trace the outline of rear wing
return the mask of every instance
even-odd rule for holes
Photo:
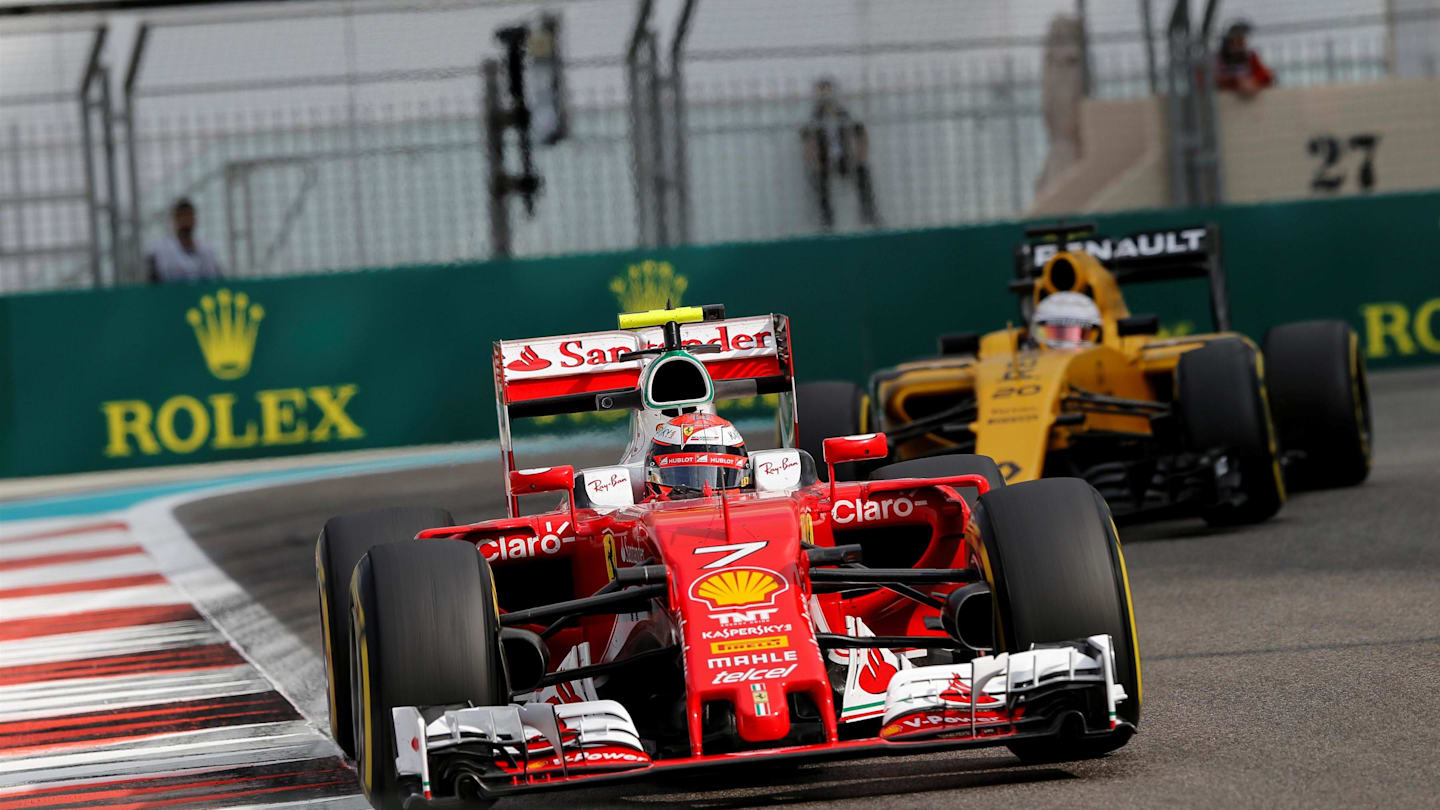
[[[1062,249],[1090,254],[1109,270],[1120,285],[1194,278],[1207,278],[1210,295],[1211,312],[1217,331],[1229,331],[1231,327],[1226,279],[1222,261],[1221,239],[1218,225],[1210,225],[1136,232],[1119,238],[1099,236],[1093,223],[1061,224],[1027,227],[1024,241],[1015,249],[1015,280],[1010,283],[1010,289],[1022,295],[1022,310],[1026,320],[1030,317],[1030,293],[1046,262]]]
[[[629,353],[664,348],[664,324],[657,319],[678,320],[684,310],[669,310],[623,317],[621,323],[637,323],[636,328],[494,342],[492,359],[497,398],[497,419],[507,478],[515,468],[511,437],[511,419],[601,411],[638,410],[645,406],[639,386],[647,357],[632,357]],[[793,358],[788,317],[775,314],[724,319],[722,307],[694,308],[694,322],[679,323],[681,345],[692,348],[712,379],[715,399],[728,399],[780,393],[788,406],[794,390]],[[793,417],[779,421],[793,425]]]

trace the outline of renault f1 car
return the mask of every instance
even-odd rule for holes
[[[619,330],[496,343],[493,355],[509,516],[461,526],[439,509],[392,508],[332,518],[318,536],[316,559],[333,736],[355,762],[366,795],[377,808],[479,806],[507,795],[766,760],[864,756],[1004,744],[1025,760],[1094,757],[1124,745],[1138,728],[1142,695],[1139,653],[1123,557],[1105,502],[1083,480],[1057,479],[1006,486],[988,458],[952,456],[941,474],[915,475],[902,463],[861,482],[820,482],[812,455],[793,447],[793,369],[788,318],[778,315],[726,319],[718,306],[623,316]],[[749,452],[735,486],[656,497],[647,485],[644,447],[659,427],[684,414],[714,414],[715,401],[775,392],[791,422],[784,447]],[[512,419],[617,408],[630,412],[630,444],[616,465],[517,469],[510,434]],[[884,434],[833,437],[823,445],[826,466],[885,456]],[[522,515],[521,497],[549,493],[556,507]]]
[[[887,433],[894,458],[920,460],[952,453],[977,453],[995,458],[1007,481],[1018,482],[1056,475],[1083,478],[1103,494],[1118,518],[1153,519],[1198,515],[1214,525],[1260,522],[1274,514],[1285,500],[1286,484],[1315,487],[1357,485],[1369,472],[1371,419],[1364,363],[1353,331],[1342,321],[1308,321],[1271,328],[1260,347],[1231,329],[1217,228],[1211,227],[1135,234],[1118,240],[1102,239],[1084,225],[1032,228],[1017,252],[1015,278],[1009,287],[1020,295],[1024,327],[941,336],[938,355],[875,372],[865,392],[849,382],[823,382],[799,386],[800,447],[814,451],[825,437],[873,429]],[[1125,284],[1186,278],[1207,279],[1215,333],[1162,337],[1155,315],[1131,315],[1120,290]],[[1098,337],[1092,344],[1056,349],[1031,332],[1031,316],[1050,296],[1082,299],[1097,315]]]

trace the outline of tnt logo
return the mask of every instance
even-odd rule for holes
[[[774,607],[744,611],[735,611],[709,614],[723,626],[728,626],[768,622],[777,611]]]

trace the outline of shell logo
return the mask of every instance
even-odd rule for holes
[[[733,568],[715,572],[696,581],[691,588],[692,598],[709,606],[712,611],[724,608],[771,604],[776,596],[789,588],[782,578],[773,572],[757,568]]]

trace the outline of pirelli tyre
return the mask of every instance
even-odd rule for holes
[[[1357,485],[1367,478],[1371,467],[1372,422],[1365,365],[1355,332],[1342,320],[1317,320],[1281,325],[1268,330],[1263,345],[1269,400],[1281,451],[1286,457],[1285,470],[1287,483],[1308,489]]]
[[[453,519],[448,511],[436,508],[384,508],[338,516],[330,519],[321,530],[316,544],[315,561],[322,636],[322,647],[326,665],[331,732],[339,747],[348,755],[354,755],[350,707],[349,616],[349,588],[352,571],[359,560],[372,546],[413,538],[423,529],[453,525]]]
[[[395,769],[395,739],[391,709],[398,706],[500,705],[508,701],[499,646],[499,624],[490,567],[472,544],[458,540],[438,539],[394,543],[373,547],[356,565],[350,586],[351,664],[354,675],[351,692],[357,770],[366,798],[377,808],[400,810],[406,797],[422,789],[417,777],[400,778]],[[446,773],[431,774],[437,792],[450,793]]]
[[[847,381],[823,381],[797,385],[795,391],[795,405],[798,417],[798,432],[796,446],[810,454],[816,463],[817,472],[821,480],[828,480],[828,469],[823,457],[823,441],[828,438],[865,433],[865,397],[859,386]],[[837,469],[837,477],[843,480],[854,480],[853,470]]]
[[[948,476],[977,474],[985,477],[992,491],[1005,485],[1004,478],[993,459],[988,456],[972,454],[954,454],[915,459],[889,464],[876,469],[868,476],[872,480],[890,480],[902,478],[935,478]],[[959,490],[962,497],[973,507],[977,493],[976,489],[966,487]]]
[[[1018,741],[1010,745],[1011,751],[1026,761],[1057,761],[1097,757],[1125,745],[1140,721],[1142,699],[1140,655],[1124,558],[1108,507],[1097,491],[1082,479],[1054,478],[1007,485],[979,497],[974,516],[978,532],[968,540],[972,565],[980,566],[993,593],[996,643],[1000,651],[1016,652],[1028,649],[1032,644],[1069,641],[1105,633],[1112,638],[1117,680],[1129,696],[1117,706],[1117,718],[1127,723],[1104,735],[1081,735],[1074,726],[1065,726],[1059,736]]]
[[[1253,344],[1243,338],[1219,338],[1181,356],[1177,370],[1177,399],[1189,449],[1200,454],[1224,454],[1227,461],[1216,500],[1201,507],[1200,514],[1209,524],[1220,526],[1257,523],[1273,516],[1285,502],[1285,490],[1279,463],[1278,447],[1267,401],[1263,360]]]

